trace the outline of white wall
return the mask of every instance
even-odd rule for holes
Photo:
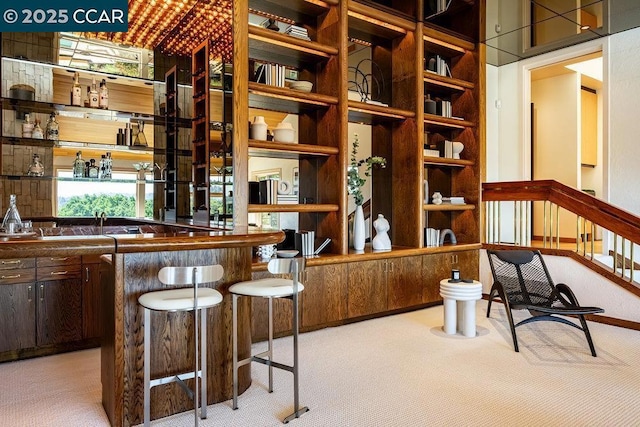
[[[640,145],[639,141],[640,129],[639,101],[640,97],[640,56],[638,52],[640,48],[640,29],[634,29],[610,36],[610,60],[605,65],[605,73],[609,71],[609,114],[607,118],[609,122],[609,130],[610,148],[608,152],[609,160],[609,202],[640,216],[640,192],[634,190],[640,179],[640,168],[637,163],[640,158]]]
[[[580,188],[580,113],[581,109],[580,94],[580,77],[578,73],[573,72],[534,81],[531,85],[531,99],[534,105],[534,120],[532,125],[534,129],[533,160],[533,179],[538,180],[552,179],[574,188]],[[575,238],[576,231],[576,216],[562,209],[560,215],[560,237]],[[543,236],[543,221],[534,221],[533,236]],[[534,205],[534,218],[543,218],[543,207],[540,203]]]

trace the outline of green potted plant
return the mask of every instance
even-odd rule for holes
[[[362,205],[364,202],[361,188],[364,186],[374,167],[379,167],[384,168],[386,165],[386,158],[378,156],[370,156],[364,159],[357,160],[357,156],[359,144],[359,135],[355,132],[352,146],[349,169],[348,167],[347,182],[348,194],[353,195],[356,206],[353,225],[353,247],[356,251],[360,251],[364,250],[365,238],[365,230],[364,215]],[[364,176],[360,176],[360,167],[365,166],[364,171]]]

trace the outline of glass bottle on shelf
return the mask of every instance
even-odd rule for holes
[[[32,176],[39,177],[44,176],[44,167],[42,163],[38,154],[33,154],[33,158],[31,163],[29,166],[27,173],[28,176]]]
[[[98,178],[102,180],[105,179],[106,169],[106,157],[103,153],[99,162],[98,169]]]
[[[79,82],[79,73],[75,71],[74,75],[74,79],[70,94],[71,96],[70,102],[72,106],[82,106],[82,88]]]
[[[59,139],[59,124],[56,119],[56,113],[51,113],[50,117],[47,123],[46,128],[45,135],[47,140],[58,141]]]
[[[99,108],[106,109],[108,109],[109,93],[107,86],[106,80],[104,79],[103,78],[100,84],[99,99]]]
[[[84,106],[88,108],[90,105],[91,87],[89,84],[87,87],[87,95],[84,101]]]
[[[104,163],[105,161],[105,167],[104,172],[103,179],[108,180],[112,179],[112,161],[111,154],[110,152],[106,152],[105,158]]]
[[[95,179],[99,178],[99,168],[96,164],[96,163],[95,159],[90,159],[90,163],[88,171],[88,177],[91,179]]]
[[[34,128],[34,122],[32,121],[29,113],[26,113],[24,121],[22,125],[22,137],[25,138],[32,138],[32,136]]]
[[[99,94],[97,89],[95,77],[94,77],[92,81],[92,82],[89,95],[89,107],[94,108],[98,108],[99,106]]]
[[[73,163],[73,178],[81,178],[85,177],[85,162],[82,158],[81,155],[81,151],[76,152],[76,158]]]
[[[18,210],[16,204],[16,195],[11,193],[9,201],[9,206],[5,214],[2,224],[2,228],[7,232],[17,232],[17,229],[21,227],[22,221]],[[16,224],[12,225],[9,224]]]
[[[32,138],[35,139],[44,139],[44,133],[40,125],[40,120],[35,118],[35,122],[32,133]]]

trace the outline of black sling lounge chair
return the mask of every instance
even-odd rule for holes
[[[489,297],[487,312],[489,318],[492,300],[498,296],[504,304],[512,335],[515,351],[519,351],[515,327],[539,320],[557,321],[574,327],[584,332],[591,351],[592,356],[596,357],[596,351],[585,319],[585,315],[605,312],[602,308],[594,307],[581,307],[572,291],[567,285],[560,283],[556,285],[551,278],[541,255],[539,251],[515,250],[494,251],[487,250],[494,281]],[[532,316],[514,325],[512,310],[528,310]],[[564,316],[575,316],[579,319],[582,327],[577,324],[557,315]]]

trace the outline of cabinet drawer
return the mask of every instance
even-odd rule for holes
[[[57,257],[41,257],[37,258],[37,267],[59,266],[76,265],[79,267],[81,263],[81,256],[59,256]]]
[[[35,267],[35,258],[23,258],[21,259],[4,259],[0,260],[0,271],[3,270],[24,269],[31,268]]]
[[[42,267],[38,266],[37,271],[37,281],[46,281],[66,279],[75,278],[81,278],[81,267],[79,263],[74,265],[64,265],[50,266]]]
[[[99,264],[100,262],[100,257],[103,255],[83,255],[82,258],[82,263],[85,264]]]
[[[36,275],[35,268],[27,268],[25,269],[20,269],[4,270],[0,271],[0,285],[14,284],[23,283],[31,283],[36,281]]]

